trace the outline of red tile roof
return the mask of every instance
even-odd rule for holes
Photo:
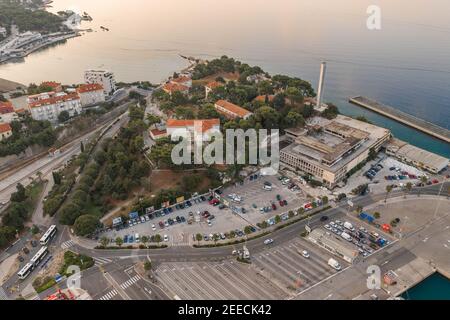
[[[68,94],[59,96],[54,96],[47,99],[44,99],[33,102],[29,104],[29,108],[42,107],[40,106],[51,105],[59,102],[63,102],[75,100],[79,100],[80,98],[78,94],[76,93],[72,93]]]
[[[263,104],[266,100],[266,95],[260,95],[255,98],[256,101],[263,102]],[[267,95],[269,103],[270,102],[272,102],[274,98],[274,95]]]
[[[170,81],[174,83],[182,84],[192,80],[188,77],[186,76],[182,76],[177,78],[172,78]]]
[[[94,84],[85,84],[81,85],[77,88],[77,92],[79,93],[83,93],[97,91],[103,91],[104,89],[102,85],[100,84],[96,84],[96,83]]]
[[[0,114],[5,114],[14,112],[14,110],[13,106],[11,102],[0,102]]]
[[[217,82],[218,81],[213,81],[209,83],[205,86],[211,89],[213,89],[223,86],[223,83]]]
[[[214,127],[215,126],[220,126],[220,119],[206,119],[200,120],[202,119],[194,120],[185,120],[169,119],[166,124],[167,128],[172,127],[181,127],[179,128],[186,127],[193,127],[195,122],[199,122],[202,126],[202,132],[204,132]]]
[[[156,137],[160,135],[164,135],[168,132],[165,130],[151,129],[150,131],[152,135]]]
[[[11,126],[7,123],[0,123],[0,133],[4,133],[7,132],[12,131],[12,130]]]
[[[238,117],[243,118],[248,115],[252,113],[251,112],[241,107],[229,102],[225,100],[220,100],[216,102],[216,106],[217,105],[225,109],[234,114]],[[223,112],[222,112],[223,114],[227,115],[229,115]],[[221,112],[221,110],[217,110],[220,112]]]
[[[188,87],[180,84],[172,83],[168,83],[164,85],[163,88],[166,91],[168,91],[172,93],[178,91],[188,91],[189,89]]]
[[[42,82],[41,85],[47,86],[51,87],[55,89],[61,86],[61,83],[59,83],[52,81],[44,81],[46,82]]]

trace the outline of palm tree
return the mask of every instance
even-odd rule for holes
[[[386,195],[384,203],[385,202],[386,204],[388,196],[392,191],[393,189],[393,186],[392,185],[388,185],[387,187],[386,185]]]
[[[422,176],[420,177],[421,183],[425,185],[428,181],[428,178],[426,176]],[[423,188],[419,188],[418,196],[420,197],[422,189]]]
[[[105,247],[109,244],[110,240],[105,236],[100,239],[100,244],[103,246],[101,247]]]
[[[216,244],[216,243],[219,239],[220,238],[218,234],[217,233],[213,235],[213,240],[215,244]]]
[[[156,234],[154,238],[154,240],[158,245],[162,240],[162,239],[161,235],[157,234]]]
[[[405,189],[406,191],[404,195],[405,199],[406,197],[406,192],[408,193],[410,193],[412,189],[412,183],[410,182],[408,182],[405,187]]]
[[[143,236],[141,237],[141,241],[147,248],[147,243],[149,242],[149,238],[147,236]]]
[[[200,242],[203,238],[202,234],[198,233],[197,233],[195,237],[198,243],[198,246]]]
[[[39,182],[42,182],[42,177],[43,173],[40,171],[39,170],[36,174],[38,178]]]

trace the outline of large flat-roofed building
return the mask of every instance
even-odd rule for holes
[[[432,173],[438,173],[443,170],[449,166],[449,159],[414,146],[407,143],[398,139],[393,139],[386,145],[386,154],[387,154],[396,158],[403,162],[425,170]]]
[[[308,236],[308,240],[317,245],[327,250],[333,254],[341,258],[350,263],[353,263],[359,254],[355,246],[351,245],[348,241],[331,233],[321,228],[312,230]]]
[[[280,159],[282,166],[313,176],[317,180],[332,188],[346,177],[347,173],[361,163],[367,160],[371,149],[377,151],[391,138],[391,134],[389,130],[347,117],[339,115],[336,119],[332,120],[317,117],[310,121],[305,128],[286,130],[286,135],[293,143],[280,151]]]

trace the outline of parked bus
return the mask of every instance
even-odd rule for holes
[[[33,268],[37,267],[39,264],[48,253],[48,247],[42,247],[31,260],[30,263],[31,265],[32,263]]]
[[[28,277],[28,275],[32,272],[33,268],[33,265],[31,263],[27,263],[17,274],[19,279],[23,280]]]
[[[45,233],[41,238],[40,241],[41,245],[46,245],[55,235],[57,231],[57,229],[56,225],[52,225]]]

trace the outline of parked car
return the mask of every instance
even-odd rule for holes
[[[275,241],[272,239],[268,239],[264,241],[265,246],[266,245],[269,245],[273,243]]]
[[[308,259],[310,258],[310,256],[308,252],[309,251],[303,250],[301,254],[302,256]]]
[[[169,240],[169,238],[167,234],[165,235],[164,236],[164,242],[168,242]]]
[[[156,231],[156,227],[154,223],[152,226],[152,230],[155,231]]]
[[[327,221],[328,219],[328,217],[326,216],[321,216],[320,221],[323,222]]]

